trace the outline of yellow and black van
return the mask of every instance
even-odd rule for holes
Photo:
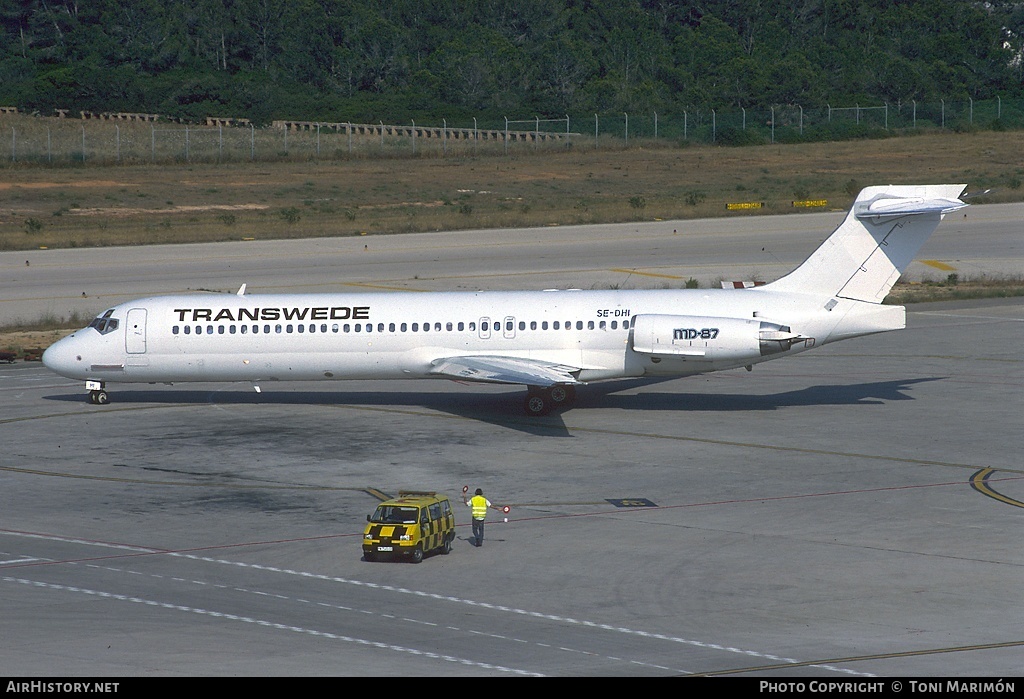
[[[408,556],[414,564],[421,562],[425,554],[437,550],[444,554],[450,553],[455,535],[454,513],[449,498],[434,492],[412,491],[400,491],[399,497],[382,502],[372,515],[368,515],[362,545],[365,560],[370,561],[389,556]]]

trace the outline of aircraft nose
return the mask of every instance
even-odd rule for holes
[[[71,335],[52,344],[45,350],[42,356],[42,363],[57,374],[68,377],[73,377],[81,372],[84,365],[83,359],[77,348],[78,343],[73,340],[75,336]]]

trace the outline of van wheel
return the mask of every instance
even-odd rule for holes
[[[411,562],[417,564],[422,562],[424,555],[423,550],[421,546],[417,546],[413,551],[411,555]]]
[[[371,552],[365,552],[363,555],[365,561],[372,562],[376,561],[376,554]]]
[[[445,555],[449,554],[452,550],[452,535],[450,535],[445,538],[441,548],[441,553]]]

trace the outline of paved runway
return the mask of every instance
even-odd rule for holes
[[[1024,648],[1019,600],[1024,571],[1024,465],[1021,454],[1024,300],[911,305],[906,331],[848,341],[753,369],[664,382],[595,384],[581,389],[574,410],[536,420],[521,416],[521,390],[445,382],[277,384],[258,395],[237,385],[114,386],[107,407],[87,404],[82,387],[30,362],[0,366],[0,439],[0,674],[24,676],[653,676],[724,675],[845,680],[876,676],[1011,678],[1020,674]],[[493,502],[512,506],[508,524],[490,517],[483,549],[470,547],[468,507],[460,515],[455,551],[414,564],[362,562],[360,534],[377,492],[434,488],[459,501],[462,486],[481,487]],[[460,265],[458,282],[501,288],[503,263]],[[432,287],[401,264],[358,281]],[[612,269],[604,258],[588,265],[552,252],[552,278],[580,269]],[[969,245],[984,259],[987,234],[970,229]],[[995,245],[1020,250],[1015,238],[994,227]],[[739,255],[730,272],[748,270],[755,258]],[[526,273],[539,266],[532,250],[519,264]],[[426,260],[423,277],[444,277]]]

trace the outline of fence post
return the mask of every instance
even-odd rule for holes
[[[12,125],[12,139],[11,158],[12,162],[16,162],[16,129]]]
[[[250,124],[251,134],[251,161],[255,161],[255,128],[253,124]]]
[[[120,134],[119,125],[115,125],[115,142],[116,162],[120,163]]]

